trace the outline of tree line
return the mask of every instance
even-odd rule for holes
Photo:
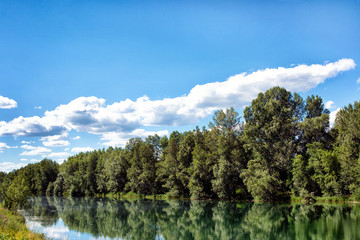
[[[329,128],[329,112],[325,107],[321,97],[312,95],[304,99],[299,95],[276,86],[258,95],[244,110],[242,122],[237,112],[232,108],[216,111],[208,127],[185,132],[173,131],[169,137],[149,136],[145,139],[137,138],[130,139],[124,148],[113,147],[79,154],[70,157],[61,165],[48,159],[27,166],[9,173],[0,173],[0,199],[5,199],[13,194],[6,192],[12,184],[21,186],[33,195],[80,196],[88,196],[100,194],[132,192],[143,195],[152,195],[165,194],[170,197],[182,197],[198,199],[216,198],[221,199],[256,199],[268,201],[285,200],[293,196],[299,196],[306,199],[321,196],[331,196],[360,198],[360,101],[344,107],[338,112],[334,126]]]

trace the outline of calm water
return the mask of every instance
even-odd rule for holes
[[[207,201],[185,201],[171,200],[167,201],[137,200],[132,201],[122,200],[114,200],[87,198],[79,198],[37,197],[30,200],[31,208],[22,212],[31,228],[37,231],[42,232],[53,239],[174,239],[292,239],[360,239],[360,205],[337,205],[333,204],[317,205],[285,204],[262,204]]]

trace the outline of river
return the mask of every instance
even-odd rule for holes
[[[28,226],[33,230],[44,233],[49,237],[55,240],[60,239],[169,239],[173,240],[188,239],[298,239],[360,239],[360,204],[318,204],[308,205],[291,203],[285,204],[246,203],[219,201],[142,200],[116,200],[88,198],[35,197],[30,199],[30,208],[20,211],[25,216]]]

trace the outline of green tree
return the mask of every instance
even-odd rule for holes
[[[181,142],[183,136],[177,131],[173,131],[170,135],[168,142],[167,148],[165,150],[165,159],[162,165],[163,171],[163,175],[166,176],[166,181],[163,187],[167,188],[169,196],[180,196],[184,195],[186,186],[183,185],[181,180],[179,177],[179,172],[181,171],[180,167],[180,163],[178,160],[178,154]]]
[[[62,196],[64,191],[64,178],[62,173],[59,173],[55,182],[54,183],[54,187],[53,192],[54,190],[53,194],[56,196]]]
[[[129,160],[131,165],[128,172],[128,177],[129,181],[127,184],[127,189],[140,194],[148,194],[148,195],[156,193],[156,164],[157,160],[156,158],[155,151],[151,144],[145,142],[139,138],[131,139],[126,147],[129,151]]]
[[[129,163],[126,157],[125,152],[121,150],[121,151],[114,152],[112,158],[107,161],[106,161],[104,170],[107,177],[107,181],[106,185],[108,191],[114,193],[123,191],[127,182],[128,182],[127,176],[127,172],[129,168]]]
[[[351,194],[356,195],[360,200],[360,102],[358,101],[353,104],[350,104],[342,109],[338,112],[334,127],[338,133],[337,141],[336,141],[339,148],[339,152],[341,168],[341,181],[344,188],[346,194]]]
[[[341,196],[342,194],[340,182],[340,164],[338,160],[338,154],[334,151],[324,149],[321,143],[315,143],[309,145],[309,164],[308,168],[310,168],[311,178],[319,187],[323,196]]]
[[[259,93],[256,99],[252,101],[251,105],[245,108],[244,113],[245,122],[244,131],[248,148],[252,150],[254,154],[253,159],[248,162],[248,168],[241,174],[248,189],[252,194],[254,198],[273,200],[288,196],[291,165],[292,159],[296,151],[296,138],[299,134],[298,123],[302,120],[304,107],[302,99],[298,94],[289,92],[283,88],[275,87],[268,90],[264,93]],[[254,191],[250,188],[255,185],[260,185],[272,186],[266,191]],[[255,166],[260,168],[259,175],[264,176],[259,178],[253,172]]]
[[[10,210],[14,211],[19,208],[23,207],[27,204],[27,200],[31,193],[29,189],[29,187],[23,174],[20,174],[14,178],[11,182],[3,182],[0,186],[0,199],[3,204],[4,207]]]
[[[225,199],[228,198],[235,198],[237,190],[242,196],[239,197],[244,197],[244,193],[246,193],[246,189],[240,177],[241,172],[246,166],[247,158],[245,150],[243,147],[242,126],[239,115],[233,108],[216,111],[214,115],[213,120],[209,125],[212,131],[218,133],[217,142],[217,149],[219,158],[218,162],[214,165],[213,174],[214,172],[214,178],[212,181],[212,188],[219,198]]]
[[[312,157],[312,161],[309,161],[309,157],[314,156],[314,148],[309,152],[308,148],[312,146],[321,146],[325,152],[326,149],[331,151],[332,145],[332,137],[329,128],[329,111],[325,109],[322,100],[319,96],[312,96],[306,98],[306,103],[305,107],[306,117],[299,125],[300,133],[297,140],[298,155],[293,160],[293,167],[292,171],[293,177],[293,186],[295,194],[305,198],[321,195],[321,190],[318,184],[313,178],[314,168],[308,164],[316,164],[314,163],[321,158]]]
[[[213,171],[214,162],[217,158],[217,156],[212,156],[212,153],[214,153],[213,149],[217,149],[215,144],[216,140],[216,135],[204,129],[201,132],[198,128],[195,133],[195,146],[193,152],[193,163],[189,169],[190,179],[189,184],[189,188],[191,197],[196,199],[203,198],[209,198],[214,196],[214,192],[212,190],[212,186],[211,182],[213,179]]]

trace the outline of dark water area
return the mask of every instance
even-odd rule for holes
[[[293,204],[239,203],[233,202],[211,201],[149,200],[116,200],[88,198],[36,197],[30,199],[30,208],[21,212],[25,217],[30,228],[38,232],[42,232],[53,239],[205,239],[350,239],[360,239],[360,204],[319,204],[313,205]]]

